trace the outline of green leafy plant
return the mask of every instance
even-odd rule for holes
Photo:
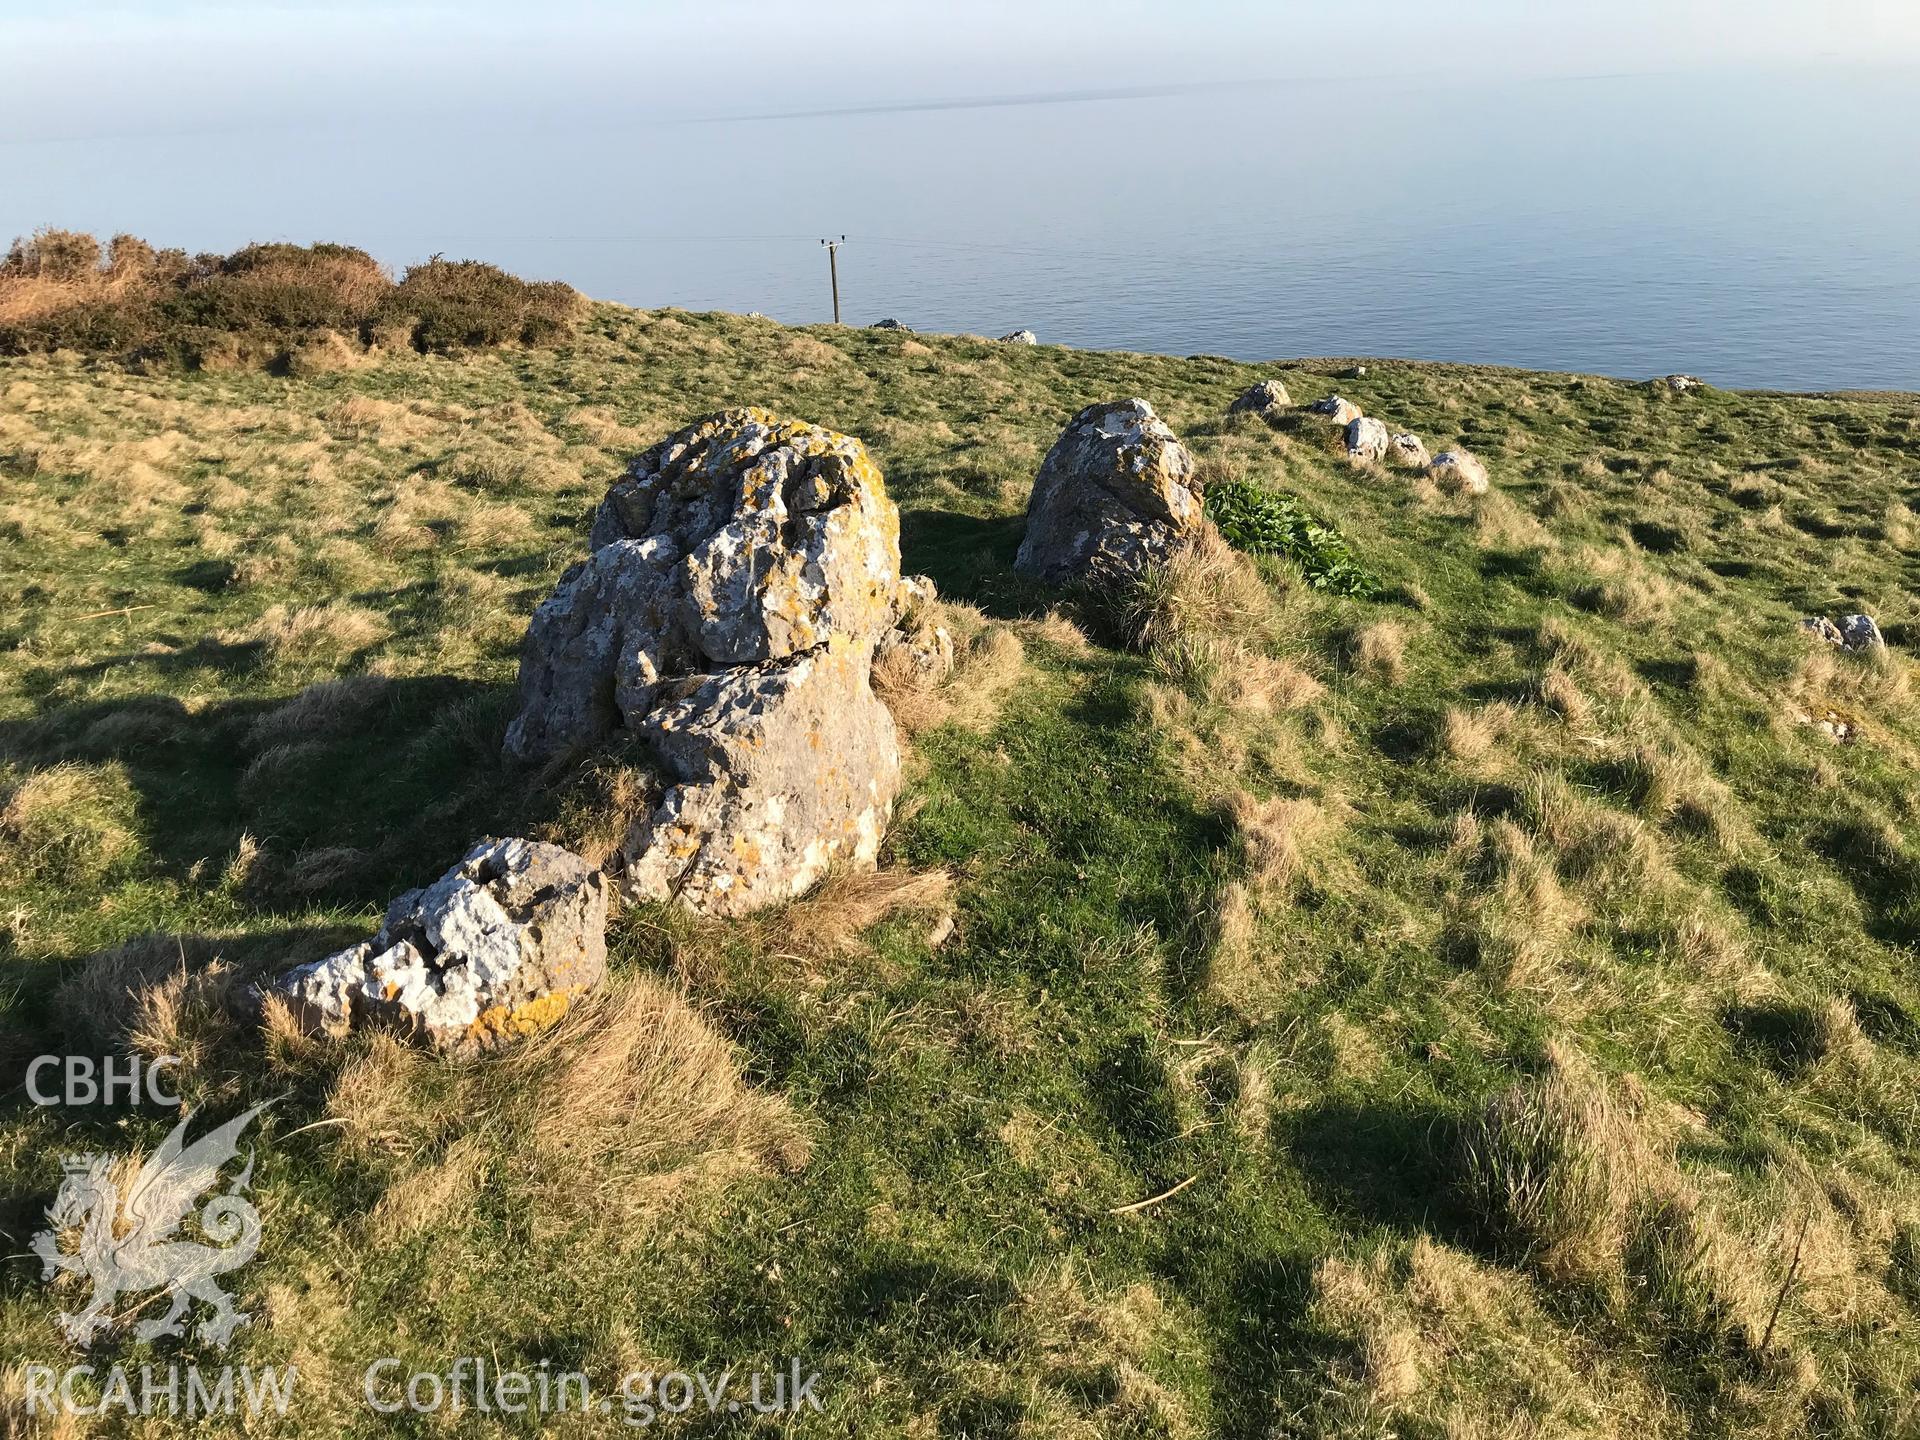
[[[1359,562],[1338,532],[1303,508],[1295,498],[1240,479],[1210,485],[1204,493],[1204,506],[1225,538],[1237,548],[1256,554],[1278,554],[1298,564],[1312,588],[1357,598],[1373,598],[1383,590],[1380,579]]]

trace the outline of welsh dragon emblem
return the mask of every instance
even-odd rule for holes
[[[84,1348],[119,1318],[113,1311],[119,1298],[156,1290],[170,1299],[167,1313],[135,1324],[134,1335],[143,1340],[182,1336],[187,1306],[196,1299],[213,1308],[195,1329],[200,1339],[224,1350],[235,1328],[251,1320],[214,1281],[249,1261],[258,1250],[261,1228],[257,1209],[245,1197],[254,1164],[250,1149],[242,1172],[198,1209],[198,1230],[210,1244],[176,1236],[204,1195],[219,1182],[221,1168],[237,1156],[239,1136],[266,1105],[262,1104],[188,1144],[189,1112],[141,1167],[122,1196],[116,1176],[117,1157],[99,1154],[68,1155],[62,1159],[66,1177],[46,1215],[51,1227],[33,1236],[32,1249],[43,1261],[43,1280],[65,1271],[85,1274],[94,1284],[89,1303],[78,1312],[58,1315],[59,1327],[70,1340]],[[63,1251],[59,1241],[79,1229],[77,1250]]]

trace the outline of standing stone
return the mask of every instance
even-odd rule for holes
[[[646,451],[611,489],[595,514],[589,559],[572,568],[536,612],[522,646],[519,714],[507,730],[507,750],[518,759],[542,758],[600,738],[649,711],[664,679],[792,656],[840,633],[869,648],[893,619],[899,583],[898,516],[863,445],[849,437],[753,408],[712,416]]]
[[[365,1022],[402,1026],[445,1050],[467,1051],[490,1048],[539,1031],[565,1013],[574,1000],[604,981],[606,892],[603,876],[579,857],[557,846],[515,838],[483,840],[433,885],[398,896],[374,938],[282,974],[265,992],[283,998],[302,1027],[339,1033]]]
[[[644,739],[659,768],[662,790],[620,847],[620,885],[633,899],[672,900],[704,914],[735,915],[800,894],[837,862],[872,865],[899,785],[900,765],[894,722],[869,685],[873,654],[916,592],[899,577],[898,515],[865,448],[855,439],[756,408],[711,416],[645,452],[609,492],[595,517],[590,558],[570,571],[534,617],[521,651],[521,711],[506,735],[509,753],[527,759],[549,756],[624,726]]]
[[[1429,452],[1419,436],[1410,432],[1400,432],[1389,436],[1387,456],[1391,463],[1410,469],[1426,469],[1431,463]]]
[[[1336,394],[1327,396],[1313,402],[1307,407],[1310,414],[1327,418],[1343,427],[1350,425],[1354,420],[1361,418],[1362,412],[1358,406]]]
[[[1389,433],[1384,423],[1377,419],[1366,417],[1357,417],[1347,427],[1345,441],[1349,460],[1355,463],[1378,462],[1386,457],[1389,444]]]
[[[1479,495],[1487,493],[1490,488],[1490,479],[1484,464],[1468,450],[1457,448],[1443,451],[1434,458],[1426,473],[1442,490],[1455,494]]]
[[[1290,394],[1279,380],[1265,379],[1258,382],[1233,401],[1229,408],[1228,414],[1251,413],[1267,418],[1292,406]]]
[[[1164,560],[1179,546],[1206,526],[1195,483],[1196,461],[1146,401],[1138,398],[1089,406],[1073,418],[1044,460],[1030,496],[1025,535],[1014,564],[1019,573],[1054,584],[1123,581]]]

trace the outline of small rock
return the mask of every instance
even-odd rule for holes
[[[1376,462],[1385,459],[1389,444],[1389,433],[1384,423],[1377,419],[1360,416],[1349,423],[1346,432],[1346,444],[1349,460],[1355,463]]]
[[[909,334],[914,333],[911,328],[898,320],[890,317],[875,322],[868,328],[897,331]]]
[[[882,677],[891,689],[924,689],[938,684],[951,674],[954,664],[954,646],[951,632],[931,617],[937,593],[933,580],[924,576],[907,576],[901,582],[899,616],[894,627],[881,636],[875,650],[873,666],[876,676]]]
[[[1800,620],[1800,627],[1818,639],[1855,653],[1885,649],[1885,642],[1877,623],[1869,616],[1862,614],[1850,614],[1843,617],[1839,625],[1824,616],[1807,617]]]
[[[1353,379],[1365,378],[1368,373],[1368,367],[1364,364],[1357,364],[1345,372],[1344,378]]]
[[[1194,458],[1146,401],[1138,398],[1089,406],[1073,418],[1044,460],[1030,496],[1025,534],[1014,564],[1019,573],[1054,584],[1084,581],[1107,583],[1124,580],[1163,560],[1207,524],[1196,491]]]
[[[1684,374],[1673,374],[1665,377],[1658,383],[1663,384],[1671,393],[1684,394],[1703,388],[1703,382],[1696,377]]]
[[[1038,345],[1038,338],[1035,332],[1025,329],[1021,329],[999,337],[1000,343],[1031,346]]]
[[[1881,631],[1872,617],[1857,613],[1844,616],[1840,623],[1842,642],[1851,651],[1885,650],[1886,646]]]
[[[1413,469],[1426,469],[1432,462],[1428,450],[1419,436],[1410,432],[1398,432],[1389,437],[1387,454],[1389,461],[1396,465]]]
[[[550,844],[513,838],[483,840],[432,886],[402,894],[389,908],[382,927],[372,939],[284,973],[264,990],[283,998],[303,1027],[339,1033],[365,1022],[400,1024],[444,1049],[466,1051],[490,1048],[544,1029],[605,978],[606,889],[602,875],[574,853]]]
[[[1427,471],[1428,476],[1444,491],[1455,494],[1479,495],[1487,493],[1490,488],[1490,478],[1484,465],[1475,455],[1464,449],[1450,449],[1435,456]]]
[[[1275,379],[1266,379],[1258,382],[1233,401],[1227,413],[1251,413],[1263,416],[1269,416],[1291,406],[1292,400],[1284,384]]]
[[[927,943],[929,949],[939,949],[952,935],[956,927],[955,918],[951,912],[945,912],[937,919],[928,932]]]
[[[1336,394],[1324,397],[1311,403],[1307,408],[1309,413],[1331,419],[1338,425],[1346,426],[1363,416],[1360,408],[1344,398]]]

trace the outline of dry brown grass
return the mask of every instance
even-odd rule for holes
[[[32,877],[72,884],[94,883],[134,848],[133,818],[135,809],[131,779],[119,764],[96,766],[65,762],[21,775],[0,767],[0,876]]]
[[[273,662],[286,665],[300,665],[326,661],[338,662],[382,642],[390,632],[386,621],[374,612],[342,602],[329,602],[319,605],[292,607],[280,603],[271,607],[259,619],[228,637],[231,642],[260,644]]]
[[[1307,876],[1312,849],[1328,829],[1329,818],[1318,802],[1302,797],[1261,799],[1240,789],[1228,795],[1222,808],[1232,829],[1248,885],[1265,900],[1282,899],[1292,893],[1298,883]]]
[[[786,907],[774,928],[780,944],[806,955],[824,955],[856,949],[864,933],[890,916],[908,911],[937,909],[945,905],[953,889],[953,876],[943,868],[919,872],[903,869],[837,870],[808,895]]]
[[[1461,1141],[1462,1188],[1476,1212],[1510,1245],[1549,1275],[1607,1284],[1619,1266],[1629,1205],[1651,1182],[1660,1163],[1628,1111],[1591,1069],[1564,1052],[1556,1052],[1544,1074],[1497,1094]]]
[[[621,1248],[640,1239],[636,1224],[689,1193],[734,1178],[798,1168],[807,1162],[810,1141],[785,1101],[747,1085],[731,1046],[675,991],[651,975],[617,977],[548,1030],[498,1058],[454,1066],[381,1035],[372,1038],[339,1072],[327,1105],[347,1154],[397,1165],[387,1222],[401,1228],[434,1201],[452,1203],[482,1166],[528,1206],[545,1234],[580,1233]]]
[[[1517,719],[1516,709],[1508,702],[1493,702],[1473,709],[1450,705],[1443,717],[1438,734],[1438,741],[1441,751],[1455,762],[1470,767],[1489,758],[1511,733]]]
[[[1405,656],[1409,633],[1404,623],[1388,619],[1377,621],[1359,630],[1353,637],[1351,646],[1354,668],[1363,675],[1383,684],[1399,684],[1405,677]]]

